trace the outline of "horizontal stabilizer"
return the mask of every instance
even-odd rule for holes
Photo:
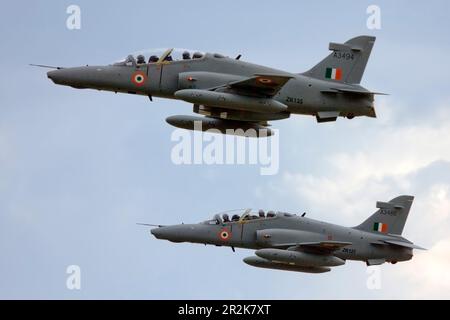
[[[336,88],[339,92],[352,94],[371,95],[389,95],[386,93],[376,92],[372,92],[370,91],[357,89],[349,88]]]
[[[398,246],[409,248],[413,249],[426,250],[425,248],[415,245],[415,244],[402,241],[392,240],[384,240],[386,243]]]
[[[321,93],[330,94],[342,93],[346,94],[365,95],[388,95],[387,93],[375,92],[373,92],[365,90],[353,88],[332,88],[325,90],[321,90]]]

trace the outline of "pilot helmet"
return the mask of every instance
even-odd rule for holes
[[[199,52],[195,52],[193,55],[193,59],[199,59],[203,57],[203,54]]]
[[[153,55],[149,58],[149,62],[151,62],[149,63],[156,62],[159,60],[158,56],[154,55]]]
[[[184,60],[189,60],[190,58],[190,53],[188,51],[184,51],[182,54],[183,61]]]
[[[144,55],[141,55],[141,54],[137,56],[137,62],[138,64],[142,64],[145,63],[145,59]]]

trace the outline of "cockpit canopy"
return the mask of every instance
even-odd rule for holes
[[[125,65],[129,66],[142,64],[149,63],[153,63],[165,61],[169,62],[173,61],[177,61],[197,59],[201,59],[205,56],[204,52],[194,50],[186,49],[175,48],[165,49],[159,48],[161,49],[147,49],[135,52],[120,60],[114,63],[113,65]]]
[[[254,212],[252,209],[238,209],[236,210],[232,210],[216,214],[213,219],[203,222],[206,224],[220,224],[230,222],[246,221],[251,220],[263,219],[274,218],[278,216],[293,217],[297,215],[281,212],[276,212],[271,210],[267,211],[267,212],[261,209]]]

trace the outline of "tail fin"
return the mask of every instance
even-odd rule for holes
[[[359,84],[361,80],[370,55],[376,38],[372,36],[360,36],[349,40],[343,44],[335,43],[330,43],[329,48],[333,52],[318,64],[308,71],[302,74],[304,75],[322,80],[340,81],[351,84]]]
[[[363,231],[387,233],[401,235],[409,213],[414,197],[412,196],[403,195],[393,199],[388,202],[377,202],[377,208],[380,208],[376,212],[360,225],[354,228]]]

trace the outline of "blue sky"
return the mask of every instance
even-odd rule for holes
[[[450,298],[449,260],[450,240],[447,232],[450,227],[450,98],[448,88],[450,23],[447,16],[450,8],[448,1],[341,1],[330,3],[326,1],[250,1],[235,3],[204,1],[133,1],[15,1],[4,3],[0,16],[0,33],[2,41],[0,90],[0,298],[89,298],[186,299],[201,298],[266,299],[355,298]],[[233,55],[242,54],[244,60],[294,72],[306,71],[326,55],[329,41],[342,42],[361,34],[376,35],[377,40],[362,83],[371,90],[391,93],[376,100],[378,118],[339,119],[336,123],[318,125],[312,117],[297,116],[273,124],[280,132],[280,172],[274,176],[260,176],[258,166],[175,166],[170,159],[172,128],[163,120],[172,114],[191,114],[191,105],[181,102],[157,99],[151,104],[147,98],[55,86],[45,77],[45,70],[29,67],[29,62],[65,66],[107,64],[140,49],[156,47],[181,47]],[[241,262],[252,251],[184,244],[177,245],[153,239],[145,228],[135,226],[136,221],[166,224],[201,221],[222,210],[247,207],[306,212],[311,217],[350,226],[362,221],[373,212],[377,200],[385,201],[404,193],[416,195],[416,199],[405,230],[405,236],[430,249],[404,264],[382,266],[382,287],[379,291],[366,289],[366,265],[352,262],[322,276],[256,269]],[[73,264],[81,266],[82,290],[67,290],[66,285],[66,267]],[[81,7],[82,30],[66,29],[66,9],[72,3]],[[366,9],[371,3],[381,7],[382,30],[368,30]]]

